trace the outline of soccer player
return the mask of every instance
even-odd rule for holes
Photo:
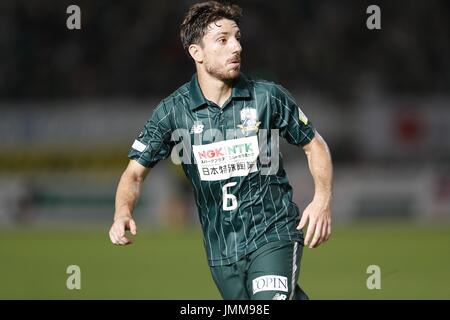
[[[116,197],[114,221],[109,233],[111,241],[119,246],[131,243],[124,231],[129,230],[134,236],[137,232],[132,213],[140,193],[141,186],[149,171],[161,160],[170,156],[173,150],[180,156],[183,169],[192,186],[204,237],[204,244],[212,277],[224,299],[309,299],[297,283],[303,246],[316,247],[329,238],[331,233],[332,164],[328,146],[285,88],[272,82],[251,79],[240,72],[242,51],[239,24],[242,9],[237,6],[210,1],[191,6],[182,22],[180,33],[183,45],[195,63],[196,71],[191,80],[161,101],[132,145],[129,154],[130,161],[119,182]],[[288,181],[276,144],[271,143],[277,135],[302,148],[306,155],[315,186],[314,198],[301,215],[297,205],[292,202],[292,189]],[[263,157],[265,150],[270,156],[270,161]],[[306,237],[301,231],[307,224]]]

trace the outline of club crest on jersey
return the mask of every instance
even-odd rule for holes
[[[240,111],[241,123],[241,124],[236,126],[241,129],[243,133],[247,133],[251,131],[253,131],[257,132],[259,128],[260,122],[257,117],[257,113],[255,108],[244,108]]]
[[[190,134],[198,134],[203,132],[204,126],[202,122],[200,121],[194,121],[194,123],[190,130]]]

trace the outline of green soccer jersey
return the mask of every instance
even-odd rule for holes
[[[299,209],[292,201],[292,189],[288,181],[278,148],[278,135],[286,139],[289,143],[300,146],[308,144],[314,136],[314,128],[286,89],[272,82],[251,79],[241,74],[234,84],[230,98],[221,107],[205,99],[200,89],[196,75],[159,104],[130,149],[129,158],[135,160],[145,167],[154,167],[158,161],[171,156],[173,161],[179,161],[192,186],[204,237],[204,243],[210,266],[226,265],[237,261],[243,256],[269,242],[278,240],[303,241],[303,235],[296,228],[300,218]]]

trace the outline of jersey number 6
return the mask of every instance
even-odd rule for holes
[[[223,210],[226,211],[230,211],[236,209],[238,205],[236,196],[235,196],[232,194],[227,193],[227,188],[235,186],[238,183],[236,182],[231,182],[226,184],[222,187],[223,197]],[[229,207],[228,203],[228,200],[231,200],[231,204]]]

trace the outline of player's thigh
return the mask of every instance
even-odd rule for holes
[[[278,299],[282,300],[293,299],[298,299],[302,296],[298,293],[304,293],[297,284],[303,247],[298,242],[272,242],[267,244],[256,251],[250,258],[248,270],[247,289],[251,300],[267,300]]]
[[[245,275],[240,267],[240,263],[235,263],[231,265],[210,267],[211,273],[214,281],[221,295],[224,300],[246,300],[250,299],[247,291],[245,279]]]

